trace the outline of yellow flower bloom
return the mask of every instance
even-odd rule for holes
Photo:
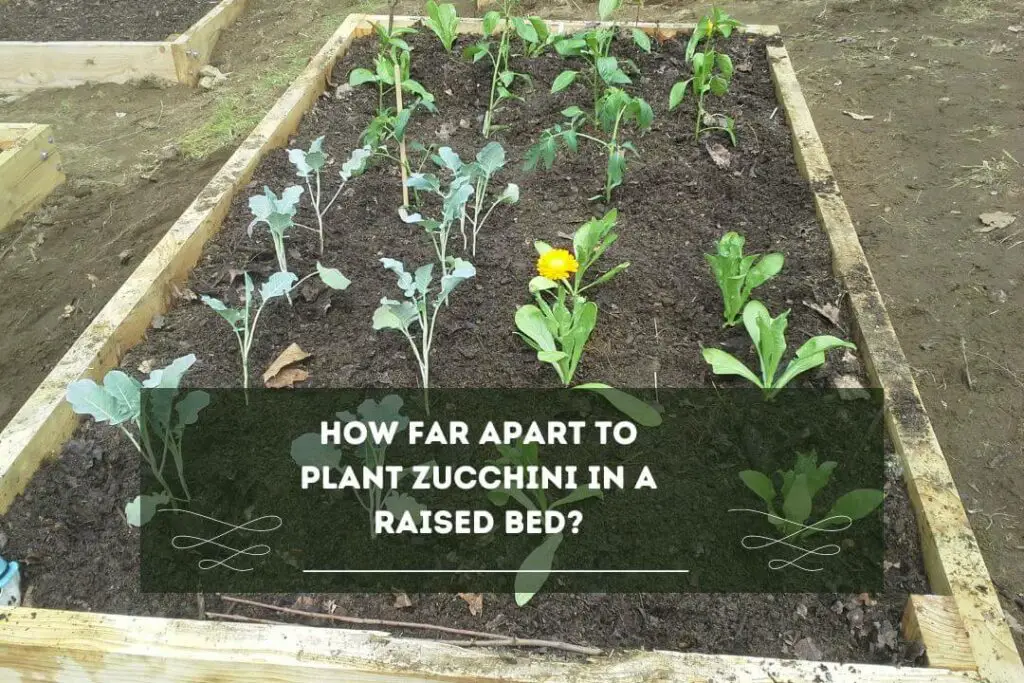
[[[555,281],[565,280],[578,270],[579,264],[573,255],[565,249],[551,249],[539,257],[537,264],[538,273],[542,276]]]

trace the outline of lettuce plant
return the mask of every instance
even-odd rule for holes
[[[783,267],[784,257],[781,253],[743,255],[745,238],[737,233],[731,231],[724,234],[716,244],[716,254],[704,254],[723,296],[725,327],[733,326],[739,322],[738,317],[754,289],[778,274]]]
[[[618,234],[614,231],[617,220],[617,209],[611,209],[601,218],[592,218],[575,231],[573,238],[573,255],[577,265],[571,280],[565,277],[563,284],[573,296],[578,296],[590,288],[609,281],[629,267],[629,262],[620,263],[593,281],[585,282],[586,273],[618,238]],[[539,274],[531,283],[531,291],[553,290],[559,282]],[[541,258],[554,248],[544,241],[535,241],[535,248]]]
[[[540,545],[525,558],[516,575],[514,585],[516,604],[521,607],[527,604],[540,590],[548,578],[555,554],[563,540],[563,533],[547,535]],[[585,485],[576,488],[559,499],[549,501],[543,489],[500,489],[489,491],[486,496],[495,506],[504,507],[512,499],[529,511],[537,510],[542,512],[577,503],[588,498],[603,498],[603,491]],[[499,457],[488,460],[488,464],[500,467],[507,466],[521,468],[540,466],[537,445],[517,442],[511,445],[497,446]]]
[[[397,423],[397,431],[405,431],[410,419],[401,413],[403,402],[400,396],[391,394],[378,401],[367,399],[356,408],[356,414],[346,411],[337,413],[337,418],[342,422],[383,423]],[[341,472],[342,450],[334,446],[322,443],[321,434],[316,432],[304,434],[294,439],[291,445],[291,458],[300,466],[328,467]],[[372,539],[376,537],[374,521],[378,510],[386,509],[397,515],[414,507],[419,507],[414,498],[395,489],[384,489],[374,486],[366,490],[362,496],[357,489],[354,493],[361,506],[368,512]],[[377,468],[386,466],[388,444],[384,441],[379,442],[371,437],[356,448],[356,457],[366,468]],[[399,481],[405,472],[410,470],[405,470],[398,476]]]
[[[669,97],[669,109],[673,110],[683,101],[688,91],[692,91],[696,98],[694,135],[697,140],[703,132],[718,130],[727,133],[734,147],[736,143],[735,122],[730,116],[710,114],[705,107],[705,98],[709,93],[721,97],[728,91],[733,73],[733,65],[729,55],[710,50],[693,54],[691,65],[693,73],[690,78],[673,85]]]
[[[350,179],[364,173],[368,159],[372,156],[372,150],[368,145],[354,150],[347,161],[343,163],[340,172],[341,183],[328,202],[322,205],[321,172],[328,160],[322,148],[325,137],[321,136],[313,140],[308,150],[296,149],[288,149],[289,160],[296,169],[297,175],[305,180],[306,185],[317,220],[320,248],[320,255],[324,250],[324,217],[333,205]],[[311,178],[315,179],[315,184]]]
[[[759,358],[761,373],[759,377],[731,354],[719,349],[704,348],[702,352],[705,361],[712,366],[712,371],[718,375],[738,375],[748,380],[763,390],[767,398],[771,398],[797,376],[825,364],[827,350],[842,347],[856,349],[854,344],[829,335],[815,336],[801,345],[781,376],[776,376],[786,348],[785,334],[787,323],[788,310],[774,319],[761,302],[754,300],[746,304],[742,315],[744,326],[754,345]]]
[[[426,17],[425,23],[437,36],[443,45],[446,51],[450,53],[457,34],[459,22],[456,7],[450,3],[439,4],[434,0],[428,0],[425,7]]]
[[[509,66],[511,37],[518,27],[526,31],[526,24],[512,13],[519,0],[503,0],[501,12],[493,10],[486,13],[482,21],[484,39],[466,48],[463,52],[464,57],[475,63],[485,58],[491,59],[492,73],[488,104],[481,133],[486,137],[499,128],[493,125],[494,114],[500,111],[502,102],[514,99],[523,99],[510,91],[516,78],[531,83],[529,75],[513,71]],[[500,24],[500,32],[495,43],[493,36]]]
[[[259,318],[268,302],[280,296],[287,297],[292,290],[315,274],[310,274],[300,280],[292,272],[276,272],[261,286],[259,292],[261,301],[253,314],[253,303],[254,285],[249,274],[244,272],[244,299],[240,308],[230,308],[221,300],[205,295],[200,299],[229,324],[238,342],[241,357],[243,388],[249,389],[249,356],[254,340]],[[336,269],[327,268],[317,262],[317,274],[324,284],[333,289],[345,290],[351,282]]]
[[[457,258],[450,258],[444,273],[440,279],[439,289],[433,296],[433,264],[427,264],[416,269],[414,273],[407,273],[402,262],[394,259],[381,258],[382,266],[396,274],[398,287],[402,290],[405,300],[401,301],[383,298],[373,315],[373,330],[392,329],[401,332],[408,341],[418,364],[425,397],[429,396],[430,355],[432,351],[438,312],[448,301],[449,295],[462,282],[475,276],[476,270],[470,262]],[[418,340],[413,337],[413,325],[419,326]]]
[[[249,207],[254,217],[248,226],[248,233],[251,238],[253,226],[262,223],[266,225],[271,235],[278,263],[279,272],[288,273],[287,255],[284,244],[284,238],[289,229],[295,226],[294,218],[303,189],[300,185],[294,185],[285,189],[280,198],[268,187],[264,186],[264,194],[254,196],[249,198]]]
[[[876,489],[856,489],[839,497],[824,516],[817,522],[811,525],[806,524],[812,514],[816,495],[826,487],[838,463],[829,460],[818,465],[816,453],[797,453],[794,467],[788,471],[776,471],[781,488],[778,492],[771,477],[755,470],[745,470],[739,475],[744,484],[764,502],[769,515],[768,519],[783,537],[802,538],[833,527],[845,528],[854,521],[864,518],[883,503],[883,491]],[[777,506],[781,501],[781,510]]]
[[[108,371],[100,385],[88,378],[72,382],[66,390],[66,399],[76,414],[91,416],[96,422],[118,427],[127,437],[149,467],[162,490],[154,494],[137,496],[125,506],[125,518],[131,526],[141,526],[151,519],[158,505],[177,500],[188,500],[190,496],[183,469],[182,440],[186,426],[197,423],[200,411],[210,403],[210,396],[204,391],[192,390],[179,400],[177,391],[182,377],[197,359],[192,353],[172,361],[167,367],[153,370],[142,382],[119,370]],[[182,498],[174,493],[164,473],[169,454],[174,463]],[[142,388],[170,390],[150,393],[144,411],[141,395]],[[137,437],[127,428],[134,424]]]
[[[653,120],[653,112],[649,104],[641,98],[632,96],[618,88],[612,87],[605,91],[598,104],[597,126],[608,138],[604,139],[579,131],[586,119],[584,112],[578,106],[571,106],[561,112],[567,121],[542,131],[540,141],[527,150],[524,170],[531,171],[542,165],[546,170],[551,168],[560,145],[573,152],[577,151],[580,137],[603,147],[607,159],[603,194],[590,198],[595,199],[603,197],[606,202],[611,202],[612,191],[622,183],[627,169],[627,152],[639,157],[637,149],[631,141],[621,139],[622,127],[624,123],[633,123],[641,134],[649,129]]]

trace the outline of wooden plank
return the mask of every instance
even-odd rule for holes
[[[1024,668],[1005,620],[996,593],[952,477],[929,420],[909,366],[889,318],[809,112],[785,47],[768,47],[775,87],[793,132],[794,150],[799,167],[814,187],[818,216],[830,239],[835,272],[847,290],[857,329],[858,348],[864,358],[872,384],[885,390],[887,430],[902,460],[905,479],[916,514],[929,581],[934,592],[952,596],[964,626],[979,673],[993,683],[1024,682]]]
[[[344,673],[344,680],[554,680],[607,681],[625,680],[862,681],[931,681],[980,680],[977,673],[778,660],[685,653],[632,652],[579,664],[529,656],[510,657],[373,632],[126,617],[18,608],[0,618],[0,652],[16,677],[62,676],[61,680],[156,681],[182,680],[321,681],[324,673]],[[83,376],[96,378],[115,365],[123,352],[141,338],[153,314],[164,311],[172,285],[184,279],[228,212],[233,197],[268,151],[283,144],[324,88],[335,59],[344,53],[354,36],[369,33],[368,19],[383,21],[387,18],[352,14],[81,336],[0,435],[0,509],[2,513],[45,457],[58,449],[78,423],[62,398],[67,384]],[[818,193],[819,216],[831,236],[838,274],[849,288],[863,339],[861,349],[874,380],[886,387],[891,374],[909,373],[897,342],[894,350],[883,342],[895,339],[842,201],[836,193]],[[796,155],[803,170],[827,169],[827,161],[814,155],[821,146],[783,48],[770,48],[774,75],[794,133]],[[968,564],[940,571],[955,580],[946,583],[969,636],[974,657],[991,652],[1005,626],[998,617],[990,640],[978,635],[978,604],[958,598],[959,580],[992,586],[979,554],[967,557]],[[941,531],[930,563],[961,560],[948,552],[948,537],[964,514],[958,499],[951,513],[919,493],[912,485],[918,508],[934,518],[923,528]],[[906,445],[899,442],[921,428],[912,413],[890,411],[889,431],[907,461]],[[1011,642],[1000,667],[987,662],[981,673],[994,682],[1015,680],[1019,660]],[[935,445],[935,453],[914,455],[915,464],[946,465]],[[553,30],[576,31],[585,22],[552,22]],[[670,32],[687,27],[647,25],[644,30]],[[460,23],[463,33],[479,29],[479,19]],[[926,469],[908,469],[908,478],[935,474]],[[877,298],[877,308],[866,307],[860,299],[866,296]],[[747,27],[753,32],[777,33],[776,27]],[[416,18],[398,17],[396,23],[406,26]],[[959,532],[972,537],[965,518]]]
[[[0,128],[0,233],[27,213],[37,208],[54,189],[64,182],[65,177],[61,167],[60,157],[54,142],[51,127],[40,124],[24,124],[20,127],[5,125]]]
[[[173,81],[177,78],[170,43],[156,42],[77,42],[0,42],[0,91],[18,92],[42,88],[74,87],[89,82],[123,83],[144,78],[154,78]]]
[[[172,53],[174,57],[178,81],[189,86],[196,86],[200,69],[209,63],[216,43],[222,31],[234,22],[245,9],[246,0],[222,0],[218,5],[172,43]]]
[[[902,622],[902,632],[905,639],[921,642],[925,648],[929,666],[955,670],[976,670],[973,654],[968,643],[968,638],[954,600],[951,596],[928,595],[911,595],[906,606]]]
[[[13,681],[50,680],[113,683],[177,683],[184,681],[259,683],[321,683],[327,679],[352,683],[421,682],[525,682],[630,683],[636,681],[741,681],[745,683],[817,682],[846,683],[962,683],[981,680],[973,673],[944,670],[844,664],[671,652],[628,652],[580,661],[563,661],[519,651],[512,655],[447,645],[421,639],[393,637],[386,632],[287,625],[272,625],[122,616],[28,608],[0,609],[0,679]]]

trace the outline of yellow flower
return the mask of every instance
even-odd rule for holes
[[[538,273],[542,276],[554,281],[565,280],[572,274],[578,271],[579,264],[571,253],[564,249],[550,249],[540,256],[537,262]]]

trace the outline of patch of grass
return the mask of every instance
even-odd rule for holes
[[[258,109],[258,103],[248,103],[236,95],[225,95],[219,99],[213,112],[201,125],[190,130],[182,136],[178,143],[178,147],[184,156],[191,159],[203,159],[225,146],[231,144],[239,137],[249,132],[261,118]]]
[[[953,184],[954,187],[969,185],[975,188],[986,188],[997,189],[1005,187],[1011,183],[1024,167],[1008,152],[1004,150],[1002,158],[985,159],[979,165],[965,166],[960,167],[965,172],[956,177]]]

